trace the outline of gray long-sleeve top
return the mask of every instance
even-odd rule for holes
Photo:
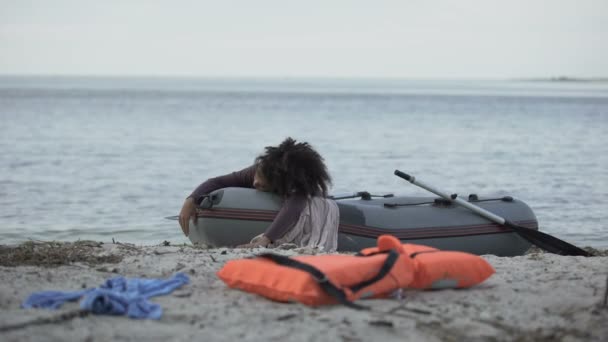
[[[242,170],[206,180],[195,189],[189,197],[192,197],[195,203],[200,204],[204,195],[219,189],[229,187],[236,187],[253,188],[254,177],[257,167],[253,165]],[[272,241],[279,239],[297,222],[306,203],[306,196],[294,194],[284,199],[282,206],[274,220],[264,234],[268,238]]]

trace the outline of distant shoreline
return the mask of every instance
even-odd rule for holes
[[[608,77],[590,78],[580,78],[574,77],[558,76],[560,77],[542,78],[531,78],[513,79],[513,81],[534,82],[549,82],[570,83],[601,83],[608,82]]]

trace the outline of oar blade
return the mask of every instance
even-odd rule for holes
[[[592,255],[586,251],[567,242],[550,235],[537,230],[517,225],[508,221],[504,224],[512,229],[525,239],[542,249],[549,252],[561,255],[570,256],[583,256],[587,257]]]

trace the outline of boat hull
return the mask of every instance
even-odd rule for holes
[[[358,251],[363,248],[375,246],[377,236],[390,233],[405,242],[427,245],[441,249],[463,251],[480,255],[491,254],[502,256],[512,256],[524,254],[531,244],[508,228],[496,224],[464,208],[430,197],[401,197],[363,199],[349,199],[336,201],[340,210],[340,222],[338,238],[338,251]],[[212,203],[211,208],[198,210],[197,224],[191,223],[189,239],[194,243],[203,243],[213,247],[232,246],[247,243],[255,236],[264,232],[272,222],[281,206],[281,199],[274,195],[245,188],[225,188],[212,193],[212,200],[205,199],[202,206],[207,206]],[[482,197],[473,203],[508,220],[532,229],[539,229],[536,217],[530,208],[520,200],[503,197],[494,200]]]

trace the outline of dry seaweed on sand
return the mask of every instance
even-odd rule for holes
[[[590,254],[590,255],[595,257],[604,256],[608,256],[608,249],[598,249],[588,246],[586,247],[581,248]],[[525,253],[525,255],[538,256],[539,254],[548,253],[536,246],[531,246],[529,250]]]
[[[102,254],[101,247],[102,243],[88,240],[83,240],[72,242],[61,242],[51,241],[47,242],[37,241],[28,241],[16,246],[0,245],[0,266],[33,266],[54,267],[63,265],[67,265],[78,262],[93,265],[105,263],[117,263],[122,260],[122,256],[113,254]]]
[[[608,249],[598,249],[591,247],[587,246],[587,247],[582,248],[593,256],[608,256]]]

